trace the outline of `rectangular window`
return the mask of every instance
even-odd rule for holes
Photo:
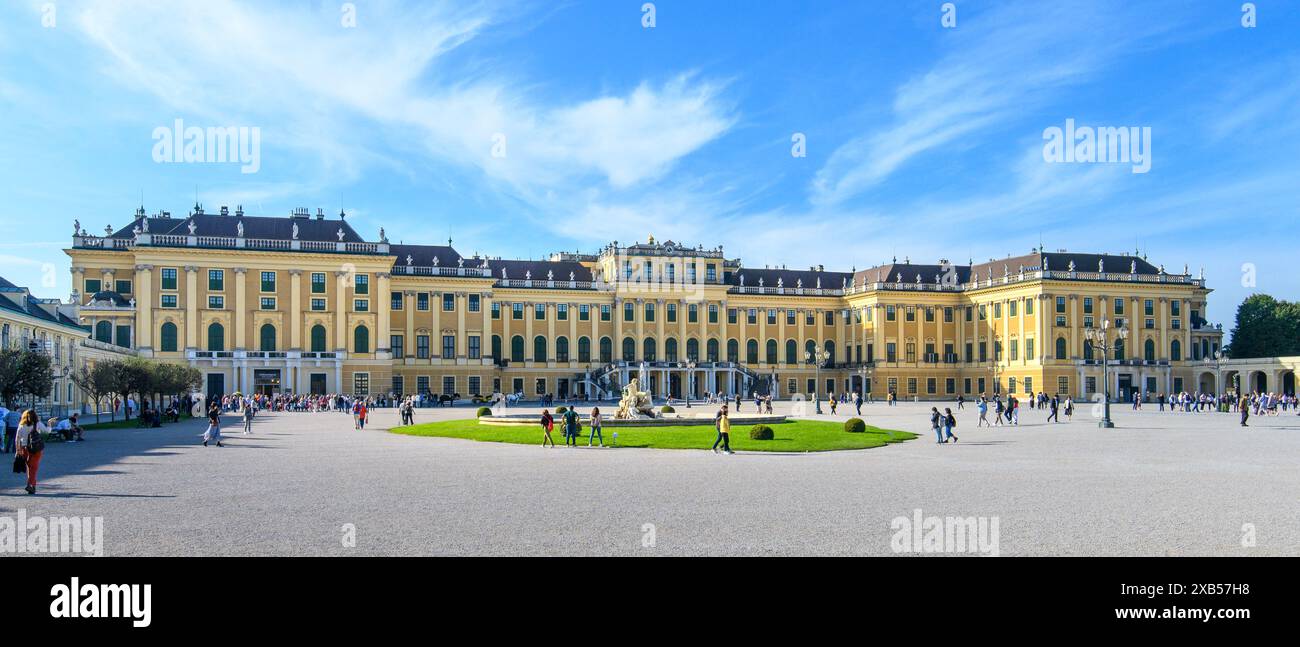
[[[1033,298],[1025,298],[1025,315],[1034,315],[1034,302]]]
[[[491,305],[491,319],[495,320],[499,320],[501,317],[501,308],[499,303],[493,302]]]
[[[1056,327],[1064,327],[1067,325],[1066,318],[1064,315],[1058,315],[1056,318]]]
[[[944,323],[954,323],[954,311],[952,307],[944,307]]]
[[[524,303],[512,303],[512,320],[524,320]]]
[[[1144,311],[1146,316],[1154,316],[1154,300],[1150,299],[1146,299],[1144,302]]]
[[[1118,315],[1124,314],[1124,298],[1115,298],[1114,301],[1114,310],[1113,314]]]
[[[422,394],[430,392],[429,383],[429,376],[417,376],[417,392]]]
[[[708,264],[706,267],[706,281],[710,283],[715,283],[717,280],[717,272],[715,264]]]
[[[311,293],[316,294],[322,294],[326,293],[326,274],[322,272],[313,272],[310,277]]]
[[[787,325],[790,326],[796,325],[797,321],[797,315],[796,311],[791,309],[786,311],[786,315],[785,316]]]
[[[917,390],[918,382],[917,378],[913,377],[909,377],[907,380],[907,392],[909,395],[913,395],[917,394]]]
[[[1146,318],[1144,321],[1144,327],[1147,329],[1155,329],[1155,318]]]
[[[208,309],[224,309],[224,297],[220,296],[210,295],[208,298]]]
[[[736,308],[729,308],[727,313],[728,325],[735,325],[737,322],[738,313]]]
[[[178,303],[177,300],[177,295],[173,294],[162,294],[160,304],[162,308],[176,308]]]
[[[368,299],[354,299],[354,312],[368,312]]]
[[[442,293],[442,311],[447,312],[455,311],[455,294],[450,292]]]
[[[260,273],[260,292],[276,292],[276,271],[264,271]]]
[[[469,395],[481,395],[481,378],[478,376],[472,376],[468,377]]]
[[[578,309],[579,317],[579,321],[590,321],[590,305],[586,304],[580,304]]]
[[[326,311],[326,299],[324,298],[315,297],[310,300],[310,307],[312,311]]]
[[[84,291],[86,295],[93,295],[101,291],[101,280],[97,279],[85,279],[84,284]]]
[[[1002,319],[1002,306],[1001,302],[995,302],[993,305],[993,313],[994,319]]]
[[[359,295],[368,294],[369,282],[369,278],[368,274],[356,274],[354,277],[354,293]]]
[[[891,322],[896,321],[896,307],[893,305],[886,305],[886,321]]]
[[[1058,379],[1057,393],[1064,394],[1069,393],[1069,378],[1066,376],[1059,376]]]
[[[391,380],[392,392],[399,396],[404,394],[404,381],[402,375],[393,375]]]
[[[987,319],[987,304],[982,304],[978,306],[978,320],[983,321]]]
[[[1181,329],[1181,319],[1171,319],[1171,328],[1175,330]]]
[[[115,280],[115,291],[122,295],[130,294],[132,290],[132,282],[129,280]]]
[[[623,320],[627,322],[634,321],[634,308],[635,304],[630,301],[625,301],[624,304]]]
[[[645,322],[655,322],[655,307],[653,303],[648,302],[644,304],[644,308]]]
[[[353,395],[362,396],[369,396],[369,373],[353,373],[354,380]]]
[[[931,377],[926,379],[926,394],[933,395],[937,394],[937,378]]]
[[[1171,311],[1171,316],[1181,316],[1181,300],[1175,299],[1170,302]],[[1193,312],[1194,316],[1196,314],[1194,310]]]
[[[403,310],[403,294],[400,292],[391,292],[391,310],[398,311]]]
[[[1091,297],[1085,297],[1083,301],[1083,312],[1086,314],[1092,314],[1094,305],[1093,298]]]
[[[718,323],[718,306],[715,304],[709,304],[708,309],[708,323],[714,324]]]
[[[418,311],[428,311],[430,308],[430,303],[429,294],[424,292],[416,294],[416,303]]]
[[[777,311],[774,309],[768,309],[766,315],[766,323],[769,325],[777,325]]]
[[[600,305],[600,320],[604,322],[608,322],[612,320],[612,310],[611,306],[607,305]]]
[[[477,294],[470,294],[468,297],[468,303],[467,307],[469,312],[481,312],[481,295]]]
[[[1008,302],[1008,306],[1009,310],[1008,315],[1010,317],[1017,317],[1018,315],[1017,308],[1018,304],[1018,300],[1012,300]]]
[[[698,323],[699,319],[698,315],[699,305],[697,304],[687,304],[687,323]]]
[[[568,321],[568,304],[556,304],[556,317],[557,321]]]
[[[812,326],[816,325],[815,314],[811,310],[806,313],[805,320],[805,326]]]
[[[1057,313],[1066,313],[1066,298],[1062,296],[1058,296],[1056,299],[1056,303],[1055,307]]]
[[[966,322],[971,322],[973,314],[973,306],[965,306],[965,312],[964,317]]]
[[[444,335],[442,338],[442,358],[447,359],[454,358],[456,354],[456,337],[453,335]]]
[[[534,304],[534,320],[544,320],[546,317],[546,304]]]
[[[754,308],[749,308],[747,311],[747,323],[751,325],[757,325],[757,310]]]
[[[891,362],[895,362],[897,358],[896,355],[896,342],[887,342],[886,347],[886,361]]]
[[[1033,338],[1025,339],[1025,355],[1027,359],[1032,359],[1035,357],[1034,352],[1035,345],[1035,341]]]
[[[276,310],[276,297],[260,297],[260,310]]]
[[[163,268],[161,271],[161,289],[166,290],[177,290],[177,270],[174,268]]]
[[[390,347],[393,358],[400,358],[405,356],[404,349],[404,335],[390,335]]]
[[[416,357],[420,359],[428,359],[430,356],[430,339],[429,335],[416,335],[416,341],[417,345],[416,350]]]
[[[468,350],[467,355],[469,359],[481,359],[481,338],[477,335],[472,335],[467,337]]]

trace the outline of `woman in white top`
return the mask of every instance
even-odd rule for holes
[[[49,428],[39,420],[34,410],[28,409],[22,415],[16,435],[16,454],[26,462],[27,483],[26,488],[27,494],[35,494],[39,464],[43,455],[44,439],[41,433],[49,434]],[[36,438],[30,438],[34,433]]]

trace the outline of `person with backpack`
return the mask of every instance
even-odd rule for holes
[[[29,495],[36,493],[37,476],[45,444],[43,433],[49,433],[49,429],[43,422],[39,420],[34,410],[28,408],[22,415],[15,435],[17,458],[23,461],[27,477],[26,482],[26,490]]]
[[[553,429],[554,423],[553,418],[548,409],[544,409],[541,415],[540,422],[544,435],[542,446],[545,448],[549,442],[551,447],[555,446],[551,433]]]
[[[951,408],[945,408],[945,413],[943,423],[944,425],[945,441],[950,438],[954,443],[958,441],[958,437],[952,433],[952,429],[957,426],[957,422]]]
[[[572,406],[566,409],[563,415],[565,437],[567,446],[577,447],[577,440],[579,433],[579,418],[577,412]]]
[[[932,407],[930,419],[931,427],[936,435],[938,445],[939,444],[943,444],[945,441],[942,431],[943,417],[939,412],[937,407]]]

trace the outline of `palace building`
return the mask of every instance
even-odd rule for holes
[[[239,209],[208,213],[198,204],[187,217],[138,212],[126,227],[92,236],[78,226],[70,249],[77,320],[97,341],[160,360],[189,363],[205,373],[207,393],[258,392],[485,395],[500,392],[573,398],[606,397],[644,369],[655,397],[700,397],[705,393],[773,393],[776,397],[863,390],[878,400],[893,390],[900,398],[945,399],[983,394],[1045,392],[1087,397],[1102,390],[1102,357],[1085,332],[1106,320],[1130,333],[1109,350],[1111,393],[1223,390],[1222,375],[1204,370],[1222,344],[1222,330],[1204,319],[1209,290],[1202,277],[1170,272],[1138,255],[1034,251],[1025,255],[969,264],[894,262],[855,271],[747,266],[716,248],[653,240],[631,244],[612,243],[593,253],[561,253],[536,261],[462,255],[449,245],[410,245],[363,239],[345,219],[297,208],[289,217],[249,216]]]

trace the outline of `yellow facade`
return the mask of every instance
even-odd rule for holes
[[[399,245],[361,240],[342,219],[309,218],[304,210],[287,219],[204,214],[200,207],[187,218],[137,216],[131,228],[102,238],[78,232],[69,253],[82,323],[150,357],[189,362],[209,376],[208,391],[477,394],[499,392],[566,397],[608,396],[632,378],[645,374],[656,397],[770,391],[778,397],[864,390],[878,400],[892,390],[902,398],[941,399],[1013,391],[1088,395],[1101,389],[1100,353],[1091,353],[1084,330],[1108,318],[1131,332],[1122,356],[1113,355],[1111,393],[1191,391],[1202,357],[1219,349],[1222,332],[1203,321],[1208,291],[1202,279],[1157,269],[1136,256],[1043,253],[964,266],[896,263],[854,272],[746,267],[715,249],[654,242],[607,246],[594,254],[558,254],[545,262],[459,256],[451,247]],[[829,355],[820,369],[807,359],[814,348]]]

